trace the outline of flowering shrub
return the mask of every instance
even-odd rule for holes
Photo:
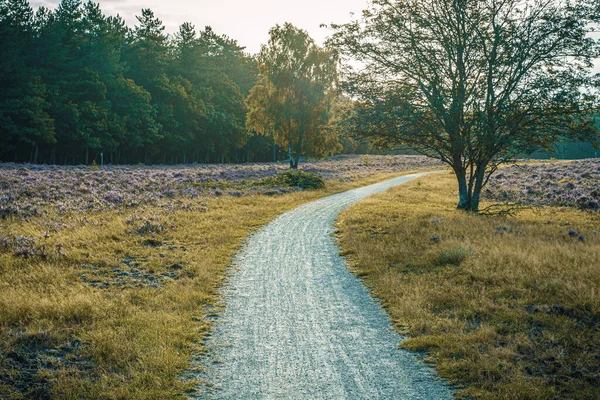
[[[505,201],[528,205],[548,205],[574,207],[584,210],[598,211],[600,207],[600,159],[591,159],[565,163],[549,163],[517,166],[513,166],[503,169],[492,177],[487,188],[484,192],[485,198],[496,201]]]
[[[46,260],[50,255],[46,250],[45,246],[38,246],[34,238],[22,236],[15,236],[13,237],[0,237],[0,252],[10,252],[17,257],[30,258],[38,257]]]

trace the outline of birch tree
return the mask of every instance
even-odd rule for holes
[[[259,63],[260,81],[251,91],[247,101],[249,108],[246,125],[249,129],[261,134],[274,137],[277,145],[288,148],[291,169],[297,169],[301,155],[318,156],[332,154],[340,148],[335,129],[330,129],[331,107],[335,99],[337,75],[337,57],[332,51],[318,47],[306,32],[288,23],[282,26],[278,25],[271,29],[269,43],[261,49],[258,59]]]

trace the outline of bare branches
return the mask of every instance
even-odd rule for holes
[[[478,208],[479,193],[497,167],[497,163],[548,145],[563,137],[584,137],[582,128],[598,105],[592,77],[587,67],[600,52],[600,45],[587,37],[590,23],[599,23],[600,16],[586,11],[593,6],[584,0],[573,3],[562,0],[374,0],[362,21],[333,27],[337,30],[329,42],[347,56],[355,56],[366,65],[363,70],[348,75],[344,86],[358,102],[351,124],[363,136],[377,138],[378,143],[403,144],[435,156],[452,166],[458,177],[462,204],[467,208]]]
[[[530,207],[526,207],[515,203],[497,203],[489,206],[481,210],[479,210],[479,214],[484,216],[503,217],[515,216],[517,212]]]

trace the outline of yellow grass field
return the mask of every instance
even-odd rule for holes
[[[248,235],[274,217],[305,202],[337,192],[387,179],[399,174],[374,174],[351,182],[329,181],[326,190],[295,192],[277,196],[218,197],[181,200],[197,207],[199,201],[207,208],[204,212],[179,210],[170,212],[158,207],[144,207],[95,213],[58,215],[50,214],[24,221],[5,219],[0,226],[0,237],[35,238],[35,245],[23,244],[33,254],[18,254],[0,250],[0,398],[23,399],[167,399],[182,398],[196,384],[181,375],[192,366],[192,359],[203,351],[202,340],[210,330],[208,307],[219,301],[218,288],[223,282],[232,259]],[[59,220],[60,229],[53,226]]]
[[[431,175],[363,201],[344,212],[338,223],[340,241],[353,269],[387,308],[396,327],[408,337],[400,346],[415,351],[423,351],[427,360],[432,362],[443,377],[458,385],[458,397],[484,399],[599,399],[600,380],[600,213],[553,207],[523,209],[511,217],[478,216],[455,211],[457,198],[454,175],[447,173]],[[570,228],[584,235],[584,240],[569,235]]]

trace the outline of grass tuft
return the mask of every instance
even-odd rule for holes
[[[458,247],[447,250],[442,250],[438,252],[433,264],[440,266],[450,265],[459,266],[469,257],[473,255],[473,252],[470,250],[462,247]]]

